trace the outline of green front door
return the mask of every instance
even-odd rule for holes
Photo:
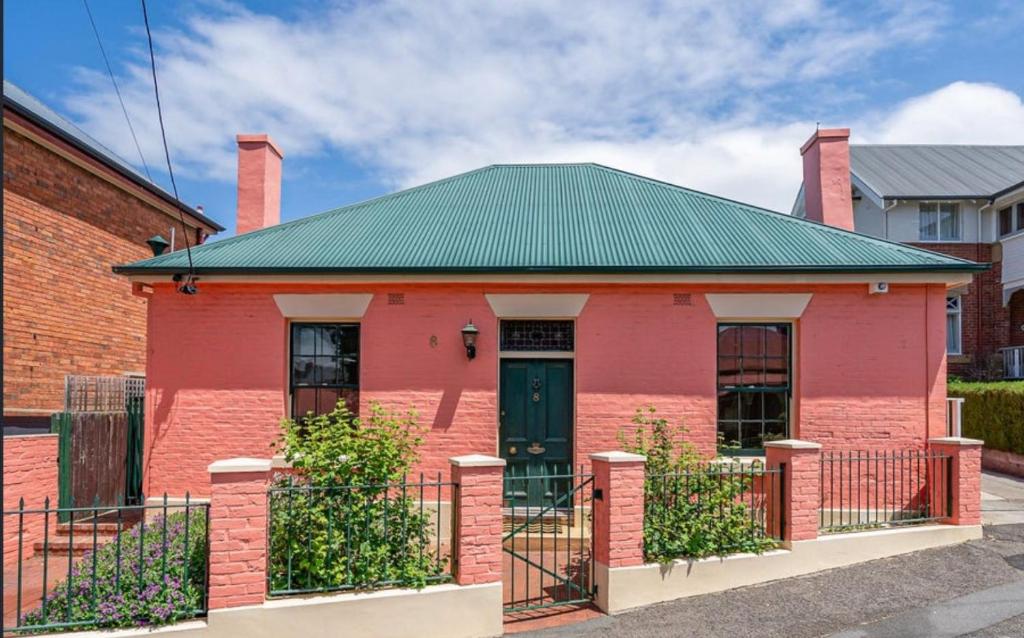
[[[552,492],[559,492],[563,481],[534,478],[570,474],[572,461],[573,386],[572,360],[532,359],[503,359],[501,363],[500,390],[500,455],[507,461],[506,478],[519,480],[506,480],[505,506],[536,506],[551,502]]]

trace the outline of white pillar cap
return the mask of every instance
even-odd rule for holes
[[[968,447],[981,446],[985,443],[981,440],[961,437],[939,437],[928,439],[928,444],[937,444],[956,445]]]
[[[503,467],[507,464],[505,460],[497,457],[479,454],[472,454],[449,458],[450,465],[458,467]]]
[[[798,449],[822,449],[822,444],[814,442],[794,439],[784,439],[786,440],[771,441],[763,443],[765,448]]]
[[[227,473],[264,473],[269,472],[272,466],[272,461],[269,459],[262,459],[241,457],[216,461],[208,466],[208,472],[212,474]]]
[[[593,461],[600,461],[610,463],[619,463],[642,462],[646,462],[646,456],[637,454],[620,451],[608,451],[606,452],[592,453],[589,458]]]

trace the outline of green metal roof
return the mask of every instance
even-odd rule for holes
[[[814,223],[595,164],[560,164],[556,165],[494,165],[374,199],[198,247],[192,251],[196,273],[525,273],[530,272],[595,273],[970,271],[986,266]],[[123,274],[183,273],[187,268],[186,253],[179,251],[114,269]]]

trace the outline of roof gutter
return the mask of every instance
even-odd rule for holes
[[[64,131],[7,96],[3,95],[3,107],[11,111],[92,159],[96,161],[177,209],[192,217],[197,221],[219,232],[224,231],[224,227],[192,207],[176,199],[154,184],[127,171],[94,149],[78,140],[67,135]]]
[[[535,274],[592,275],[598,274],[630,275],[747,274],[834,274],[838,273],[863,274],[917,273],[936,272],[968,273],[988,270],[992,265],[988,263],[965,262],[948,264],[884,266],[782,266],[772,267],[728,266],[659,267],[576,268],[549,268],[541,267],[519,268],[412,268],[406,269],[384,268],[323,268],[319,267],[261,268],[210,268],[196,267],[193,272],[198,275],[248,275],[252,276],[275,275],[386,275],[390,276],[437,275],[475,275],[498,274],[526,275]],[[148,275],[184,275],[188,270],[183,267],[134,267],[130,264],[113,267],[113,273],[129,276]]]

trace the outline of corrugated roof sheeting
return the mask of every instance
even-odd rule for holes
[[[1024,146],[887,145],[851,145],[851,171],[881,197],[925,198],[930,197],[987,197],[1024,180]]]
[[[492,166],[267,229],[208,244],[193,250],[194,265],[201,272],[544,272],[648,272],[883,269],[970,269],[974,264],[927,251],[851,233],[593,164],[557,165],[502,165]],[[186,255],[181,251],[120,268],[121,272],[179,272],[187,266]]]

